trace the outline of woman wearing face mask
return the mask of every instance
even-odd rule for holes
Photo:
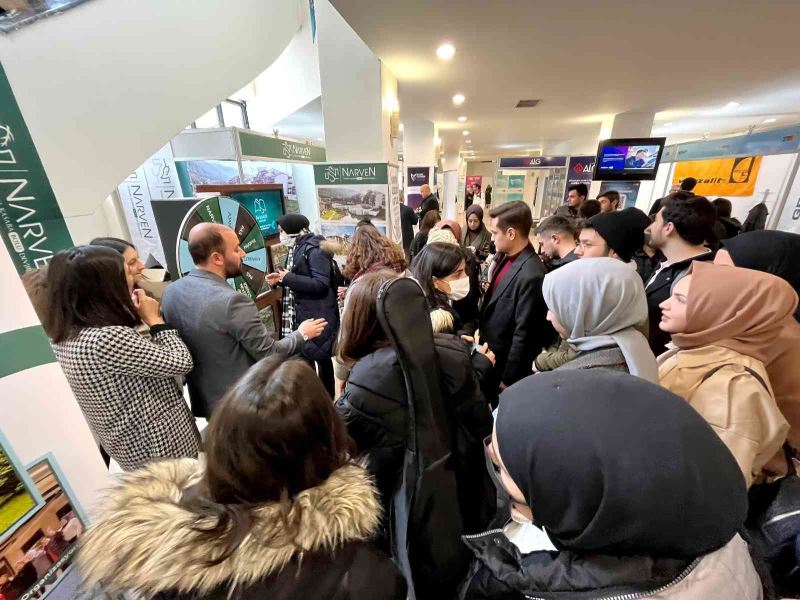
[[[333,258],[336,248],[322,237],[309,232],[309,220],[301,214],[288,214],[278,219],[281,243],[289,249],[286,266],[267,276],[268,284],[283,286],[281,330],[284,336],[291,334],[306,319],[325,319],[327,324],[321,336],[306,341],[303,347],[303,357],[311,364],[316,363],[319,376],[330,394],[334,395],[333,347],[339,330],[339,316],[337,290],[333,281]]]
[[[573,261],[546,275],[542,291],[548,310],[548,319],[575,352],[565,352],[560,369],[590,369],[601,368],[625,371],[654,383],[658,383],[658,370],[655,358],[644,336],[640,331],[647,318],[647,302],[642,281],[636,272],[620,260],[609,258]]]
[[[789,428],[786,417],[796,414],[799,389],[795,387],[800,359],[800,327],[792,316],[798,301],[797,295],[786,282],[777,277],[757,271],[694,261],[691,273],[676,284],[671,297],[661,304],[662,314],[660,328],[671,334],[674,347],[658,358],[661,384],[683,398],[705,417],[735,456],[749,485],[768,476],[787,473],[787,464],[781,448]],[[789,440],[795,448],[800,422],[789,419],[794,437]],[[780,389],[783,393],[782,397],[795,412],[782,412],[783,405],[777,400]]]
[[[494,253],[491,239],[491,235],[483,221],[484,217],[484,210],[479,206],[474,204],[466,209],[466,222],[467,226],[461,239],[461,245],[465,248],[472,248],[478,260],[482,263],[486,260],[489,255]]]
[[[627,374],[604,371],[549,372],[524,379],[503,392],[492,436],[486,440],[487,465],[501,494],[511,499],[515,521],[527,523],[463,538],[476,557],[460,594],[463,599],[586,598],[682,600],[761,600],[764,592],[745,543],[737,534],[747,514],[747,491],[735,460],[703,419],[678,397],[663,388]],[[534,526],[542,528],[536,535],[523,535]]]
[[[463,331],[465,325],[460,315],[454,308],[454,303],[466,298],[470,291],[470,279],[465,271],[466,255],[463,249],[457,245],[449,243],[434,242],[428,244],[414,260],[411,270],[415,278],[423,289],[429,305],[434,332],[459,333]],[[473,333],[477,324],[471,322]]]
[[[766,272],[777,276],[787,281],[799,295],[800,293],[800,235],[783,231],[769,230],[762,230],[744,233],[723,241],[723,247],[717,253],[714,260],[715,264],[734,266]],[[794,314],[796,320],[800,321],[800,305]]]
[[[134,245],[127,241],[119,238],[109,237],[101,237],[92,239],[89,245],[106,247],[116,251],[122,255],[125,263],[126,277],[128,287],[131,292],[137,287],[138,283],[144,279],[143,271],[145,267]]]

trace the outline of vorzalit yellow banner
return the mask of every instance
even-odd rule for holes
[[[705,196],[709,195],[720,196],[752,196],[755,191],[755,185],[762,160],[762,156],[748,156],[744,157],[727,158],[681,162],[676,163],[672,184],[679,185],[686,177],[694,177],[699,181],[694,189],[694,193]]]

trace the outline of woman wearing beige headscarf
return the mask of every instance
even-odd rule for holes
[[[713,427],[735,456],[749,485],[771,475],[786,474],[786,465],[781,449],[789,431],[791,443],[800,433],[800,326],[792,316],[798,301],[797,295],[787,282],[766,273],[733,267],[694,262],[691,274],[677,283],[670,298],[662,304],[661,329],[671,334],[674,347],[658,358],[661,384],[687,400]]]

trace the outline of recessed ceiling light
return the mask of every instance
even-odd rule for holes
[[[462,134],[465,136],[468,136],[470,132],[468,130],[464,130],[463,132],[462,130]]]
[[[452,59],[455,53],[455,49],[453,45],[449,43],[444,43],[437,48],[436,53],[439,58],[446,60]]]
[[[732,101],[728,103],[725,106],[726,109],[732,109],[741,106],[740,102]]]
[[[455,95],[454,95],[452,99],[453,103],[458,106],[459,105],[463,104],[465,100],[465,96],[463,94],[459,93]]]
[[[777,121],[777,119],[775,118],[769,118],[767,119],[766,119],[761,123],[766,124],[773,123]]]
[[[459,122],[465,122],[467,119],[467,117],[465,116],[459,116],[458,119]]]
[[[402,131],[404,130],[404,125],[405,124],[401,123],[399,125],[399,130]]]

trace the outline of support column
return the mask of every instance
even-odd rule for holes
[[[637,111],[617,114],[611,119],[604,121],[601,127],[599,139],[649,137],[652,131],[655,115],[654,111]],[[636,203],[637,207],[647,212],[651,203],[654,186],[654,181],[642,181],[640,185]],[[589,198],[595,198],[599,192],[601,185],[601,181],[593,181],[590,187]]]
[[[331,162],[397,162],[397,155],[391,140],[392,119],[399,123],[399,104],[396,78],[359,37],[328,0],[315,1],[320,73],[327,160]]]
[[[433,122],[420,119],[412,119],[404,122],[403,145],[404,167],[406,171],[405,202],[413,208],[419,206],[422,200],[419,188],[424,184],[429,185],[435,194],[434,179],[434,172],[436,161],[436,128]]]
[[[456,215],[457,198],[459,189],[459,155],[455,152],[443,155],[443,191],[441,199],[442,208],[445,219],[455,219]]]

